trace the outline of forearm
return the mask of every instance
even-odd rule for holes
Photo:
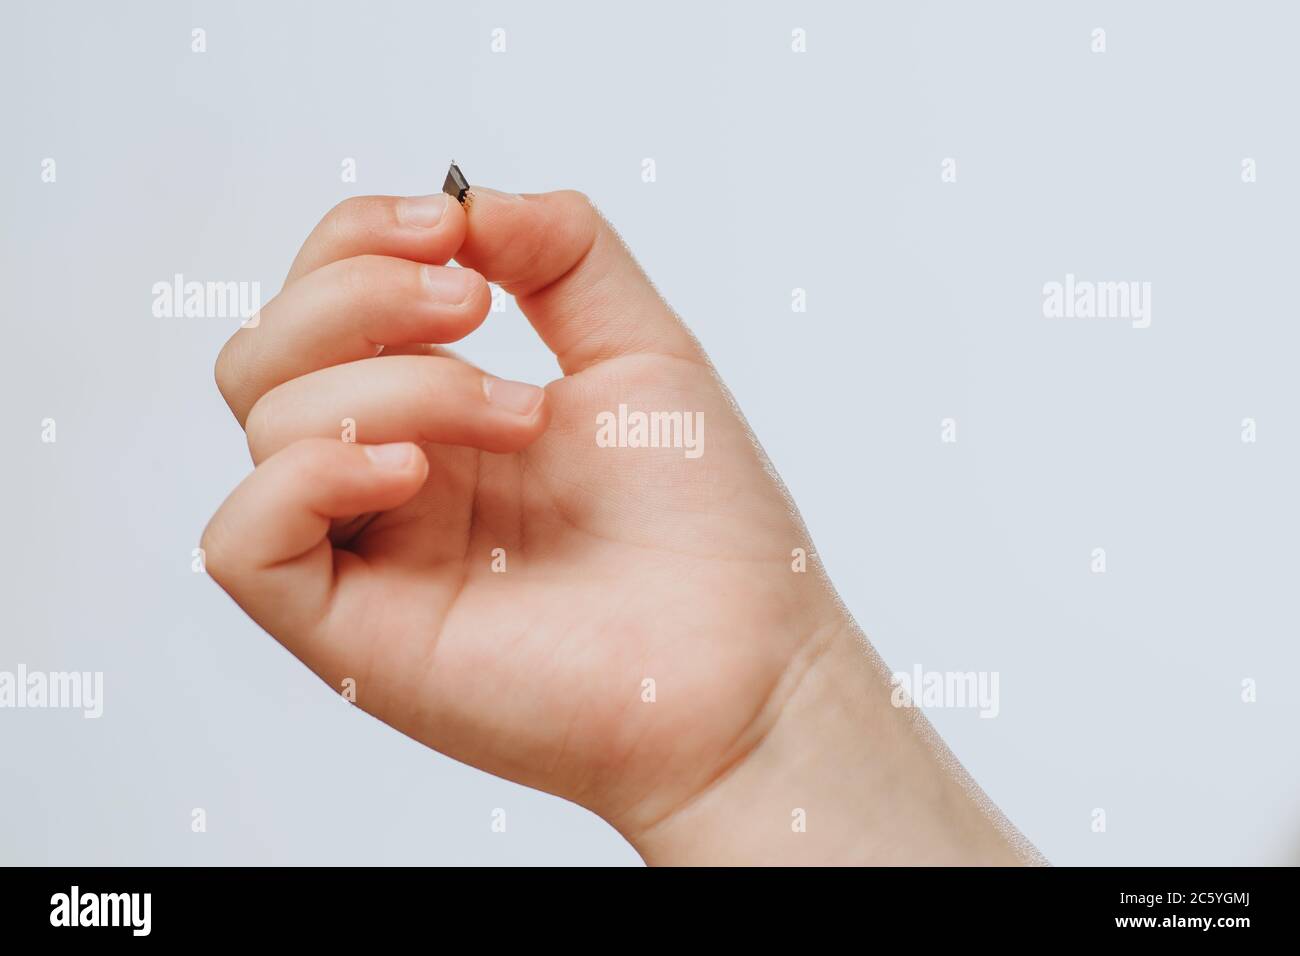
[[[633,844],[650,865],[807,864],[927,865],[1010,865],[1037,862],[1036,854],[999,815],[935,735],[918,709],[892,707],[889,677],[855,628],[846,624],[807,650],[808,663],[796,664],[776,718],[757,746],[697,797],[645,831],[631,836]]]

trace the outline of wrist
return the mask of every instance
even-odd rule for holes
[[[815,634],[799,652],[774,698],[775,717],[752,751],[663,819],[628,837],[649,865],[903,865],[996,865],[1032,862],[1032,851],[986,799],[939,740],[919,710],[892,706],[889,673],[853,623],[844,620]]]

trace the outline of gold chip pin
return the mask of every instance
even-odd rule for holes
[[[466,178],[453,159],[450,165],[443,187],[443,192],[455,198],[467,210],[472,206],[473,196]]]

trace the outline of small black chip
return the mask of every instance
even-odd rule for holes
[[[464,175],[454,161],[450,165],[443,187],[443,192],[455,198],[463,206],[468,207],[472,201],[472,196],[470,192],[470,187]]]

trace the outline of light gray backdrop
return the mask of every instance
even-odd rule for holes
[[[580,187],[600,205],[707,348],[800,505],[841,594],[892,667],[999,672],[1001,715],[937,709],[931,719],[988,793],[1055,863],[1291,863],[1300,853],[1300,757],[1297,753],[1297,298],[1297,15],[1292,4],[655,3],[6,3],[0,34],[0,263],[4,335],[0,667],[105,672],[104,716],[95,722],[71,711],[0,710],[0,863],[636,863],[635,853],[586,811],[457,765],[348,708],[191,567],[191,551],[210,513],[249,468],[241,435],[212,384],[212,362],[234,321],[153,317],[151,285],[169,279],[260,281],[268,298],[318,216],[347,194],[435,192],[452,156],[475,182],[522,191]],[[1152,282],[1152,324],[1044,318],[1042,286],[1065,277]],[[555,366],[512,304],[464,344],[467,355],[505,377],[548,381]],[[489,831],[494,807],[508,809],[508,833]],[[207,833],[190,831],[194,807],[207,810]],[[956,420],[957,442],[940,441],[942,419]],[[357,183],[340,181],[344,159],[356,160]],[[1105,548],[1106,573],[1092,573],[1093,548]],[[792,312],[793,289],[806,289],[807,312]],[[45,418],[57,421],[57,442],[40,440]],[[206,53],[192,52],[193,29],[206,30]],[[1242,442],[1244,418],[1256,420],[1257,442]]]

